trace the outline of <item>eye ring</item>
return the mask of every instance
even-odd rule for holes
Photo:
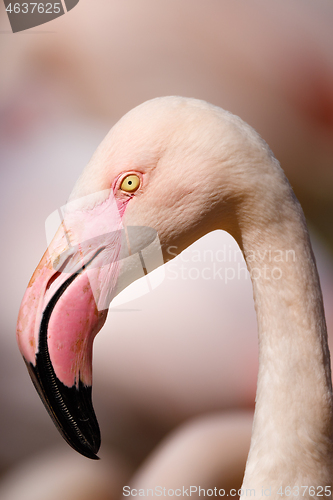
[[[130,193],[137,191],[140,186],[141,182],[141,180],[139,176],[133,173],[130,174],[125,176],[122,180],[120,185],[120,189],[123,191]]]

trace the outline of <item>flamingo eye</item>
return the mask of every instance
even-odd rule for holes
[[[137,175],[133,174],[130,174],[123,179],[120,186],[120,189],[127,192],[133,192],[137,190],[139,188],[140,184],[140,179]]]

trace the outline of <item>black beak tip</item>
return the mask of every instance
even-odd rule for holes
[[[93,407],[91,394],[92,390],[91,386],[86,386],[80,381],[78,386],[67,387],[56,377],[51,364],[46,371],[44,365],[38,353],[36,367],[30,363],[26,362],[29,373],[36,389],[45,407],[57,428],[63,437],[72,448],[84,456],[94,460],[98,460],[97,452],[99,451],[101,440],[99,427]],[[52,374],[51,380],[50,373]]]
[[[97,455],[98,449],[99,451],[99,446],[95,446],[88,443],[87,437],[85,436],[85,442],[79,441],[71,436],[64,435],[64,433],[59,429],[64,438],[71,447],[76,451],[82,455],[90,459],[94,460],[98,460],[100,459]]]

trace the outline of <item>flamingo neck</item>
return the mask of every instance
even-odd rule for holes
[[[251,443],[242,490],[256,489],[256,496],[268,496],[280,499],[279,488],[291,487],[296,494],[298,485],[300,498],[312,498],[308,489],[303,497],[301,486],[314,486],[318,495],[321,487],[330,486],[332,477],[332,392],[330,362],[322,297],[318,275],[303,214],[295,197],[291,193],[288,202],[275,208],[275,218],[261,227],[249,227],[242,233],[242,247],[252,279],[259,334],[259,367],[255,413]]]

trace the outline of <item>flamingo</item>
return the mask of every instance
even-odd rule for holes
[[[268,487],[272,498],[280,498],[290,487],[294,498],[311,498],[314,494],[329,496],[332,480],[332,393],[330,359],[321,289],[303,212],[284,173],[267,145],[253,129],[238,117],[204,101],[179,97],[164,97],[147,101],[126,114],[111,130],[97,150],[74,187],[58,230],[31,279],[21,305],[17,327],[18,344],[34,383],[49,413],[63,436],[73,448],[89,458],[96,458],[100,443],[99,429],[91,401],[93,339],[104,324],[109,303],[130,282],[136,279],[143,260],[139,253],[154,241],[152,253],[160,248],[165,258],[179,253],[208,232],[223,228],[234,237],[243,253],[252,281],[259,336],[259,366],[255,412],[249,453],[241,491],[254,491],[256,496],[266,496]],[[135,235],[128,240],[128,228],[136,228]],[[155,230],[158,235],[159,244],[151,237]]]

